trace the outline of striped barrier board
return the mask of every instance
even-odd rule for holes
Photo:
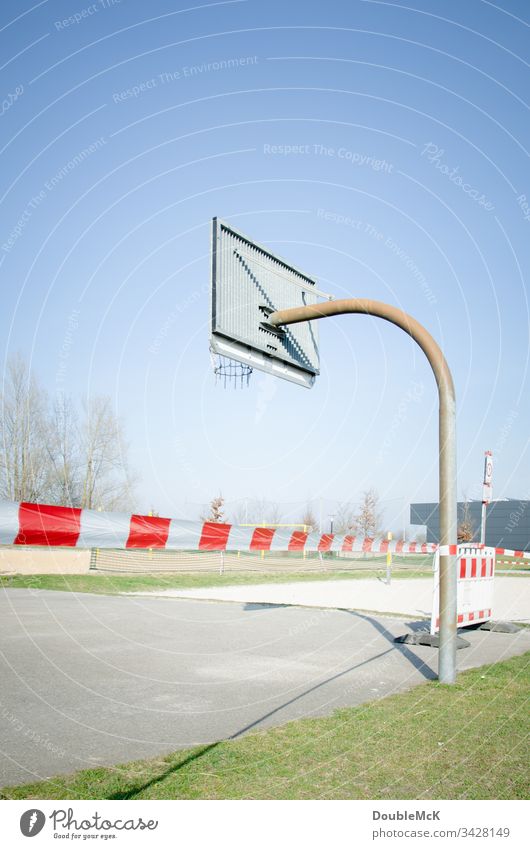
[[[350,552],[412,554],[433,554],[438,546],[431,543],[406,543],[402,541],[332,534],[308,533],[300,530],[288,531],[284,529],[263,527],[243,527],[227,523],[197,522],[175,519],[28,503],[16,503],[1,501],[0,506],[0,544],[20,546],[62,546],[82,548],[193,550],[204,551],[235,551]]]
[[[462,627],[487,621],[492,618],[496,550],[492,547],[461,545],[458,548],[457,599],[457,626]],[[436,552],[435,558],[433,602],[431,617],[431,635],[439,631],[439,552]]]
[[[526,561],[530,560],[530,552],[500,548],[499,547],[494,549],[496,555],[500,555],[521,558]],[[441,555],[456,555],[459,549],[459,545],[449,545],[435,546]],[[468,547],[469,545],[478,550],[486,548],[484,545],[476,543],[467,543]]]

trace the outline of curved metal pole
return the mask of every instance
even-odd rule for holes
[[[287,325],[342,314],[359,313],[382,318],[399,327],[415,340],[427,357],[435,377],[439,394],[439,490],[440,546],[455,546],[457,541],[456,439],[456,406],[454,386],[451,374],[443,353],[429,332],[416,320],[398,308],[371,299],[354,298],[335,300],[314,305],[283,310],[272,313],[267,320],[273,326]],[[440,639],[438,676],[441,683],[451,684],[455,682],[456,676],[457,594],[456,548],[443,548],[440,557]]]

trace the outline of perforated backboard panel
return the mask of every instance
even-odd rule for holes
[[[312,385],[319,370],[318,321],[306,322],[279,329],[276,333],[267,324],[268,315],[276,310],[317,303],[318,297],[312,290],[316,285],[316,281],[287,263],[221,220],[214,218],[212,232],[211,342],[212,351],[308,387]]]

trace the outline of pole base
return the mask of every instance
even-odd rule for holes
[[[394,639],[394,643],[398,643],[412,645],[421,645],[439,648],[440,642],[439,634],[432,634],[424,632],[416,632],[418,633],[407,634],[399,636]],[[463,638],[457,635],[456,642],[456,646],[457,650],[469,647],[470,643]]]
[[[490,620],[480,625],[479,630],[503,633],[516,633],[522,630],[522,628],[514,623],[502,621],[494,621]]]

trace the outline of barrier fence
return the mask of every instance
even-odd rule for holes
[[[297,530],[287,531],[283,528],[194,521],[48,505],[0,501],[0,545],[63,547],[98,549],[136,549],[176,551],[257,551],[348,555],[359,553],[376,555],[403,554],[457,553],[457,545],[442,546],[432,543],[422,543],[327,533],[322,534]],[[513,557],[524,563],[530,561],[530,552],[496,547],[495,554]]]
[[[459,545],[458,550],[457,598],[457,626],[462,627],[482,623],[491,619],[494,602],[495,548],[481,546]],[[439,555],[437,551],[435,558],[433,593],[433,601],[431,619],[431,634],[439,630]]]
[[[241,551],[343,553],[385,554],[389,551],[398,554],[431,554],[438,548],[435,544],[411,542],[326,533],[313,533],[299,530],[287,531],[282,528],[257,526],[251,527],[222,523],[188,521],[184,520],[36,504],[0,502],[0,545],[61,546],[97,549],[149,549],[201,551]]]
[[[457,597],[457,626],[463,627],[489,621],[493,616],[495,566],[496,556],[510,556],[523,566],[530,566],[530,552],[468,544],[444,546],[428,543],[407,543],[403,541],[345,535],[312,533],[305,530],[258,526],[241,526],[225,523],[201,522],[28,503],[17,504],[3,501],[0,505],[0,546],[91,549],[90,569],[108,572],[148,572],[223,571],[227,569],[242,571],[320,571],[327,568],[346,570],[370,570],[385,565],[388,554],[401,555],[404,563],[425,569],[425,555],[434,554],[434,577],[431,634],[439,630],[439,553],[458,554]]]

